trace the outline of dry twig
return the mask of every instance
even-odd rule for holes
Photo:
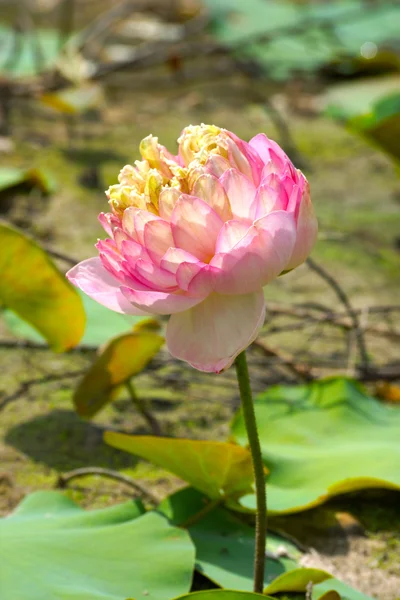
[[[57,488],[65,489],[72,480],[82,477],[92,476],[94,475],[108,478],[125,484],[131,487],[142,496],[146,498],[152,504],[157,506],[161,500],[142,484],[137,482],[131,478],[116,471],[109,469],[98,467],[85,467],[72,470],[68,472],[59,475],[56,486]]]

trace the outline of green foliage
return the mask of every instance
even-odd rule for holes
[[[381,79],[374,79],[367,81],[355,82],[334,88],[327,94],[327,113],[345,124],[352,131],[361,135],[374,144],[378,146],[396,160],[400,162],[400,93],[398,92],[400,81],[399,76]]]
[[[238,591],[234,590],[208,590],[204,591],[196,592],[182,596],[178,599],[173,600],[262,600],[273,600],[271,597],[251,592]]]
[[[35,492],[24,499],[18,508],[10,517],[1,519],[0,526],[2,543],[0,547],[1,590],[5,599],[43,600],[47,598],[55,600],[124,600],[129,596],[139,600],[148,596],[157,600],[168,600],[189,591],[194,565],[194,548],[187,533],[169,524],[163,516],[155,512],[144,513],[141,502],[132,501],[105,509],[86,512],[59,492]]]
[[[335,578],[330,578],[313,587],[312,600],[335,600],[339,598],[342,600],[374,600],[372,597],[362,593],[341,581]]]
[[[76,290],[81,299],[86,315],[86,323],[84,335],[80,341],[82,345],[95,346],[99,346],[103,344],[112,337],[126,333],[134,327],[147,322],[147,317],[127,315],[114,312],[97,303],[81,291]],[[10,311],[4,310],[2,316],[9,330],[14,334],[22,338],[38,342],[43,341],[43,337],[38,334],[28,323]]]
[[[350,0],[325,3],[308,3],[304,5],[294,2],[271,0],[248,0],[244,3],[240,0],[204,0],[213,18],[213,32],[219,41],[231,47],[239,58],[256,61],[269,77],[275,79],[285,79],[295,72],[312,72],[328,64],[343,64],[347,71],[356,71],[359,67],[360,49],[365,42],[390,45],[390,40],[396,39],[400,12],[400,7],[389,1],[366,6],[361,0]],[[393,53],[394,61],[398,60]],[[349,65],[349,57],[352,61]]]
[[[16,186],[23,184],[27,184],[33,187],[39,188],[44,194],[49,194],[55,191],[55,183],[49,174],[41,169],[37,169],[33,168],[29,169],[24,169],[16,167],[12,167],[0,166],[0,192],[4,192]]]
[[[2,43],[0,46],[0,73],[13,78],[30,77],[40,73],[54,65],[59,55],[60,39],[60,32],[56,29],[36,29],[32,31],[16,32],[14,28],[4,24],[0,24],[0,36]]]
[[[334,495],[367,488],[400,488],[400,457],[398,441],[400,437],[400,413],[396,408],[383,404],[366,394],[362,387],[355,382],[344,378],[332,378],[299,386],[276,386],[261,394],[254,401],[264,460],[270,471],[267,481],[269,500],[269,510],[273,513],[287,513],[300,511],[322,503]],[[243,445],[247,444],[244,422],[240,411],[232,423],[232,432],[236,441]],[[247,509],[255,509],[255,495],[248,495],[240,499],[240,504]]]
[[[143,330],[116,337],[109,342],[103,349],[81,381],[74,394],[74,404],[79,415],[86,417],[92,417],[104,406],[113,400],[119,386],[135,375],[141,372],[148,363],[157,353],[164,342],[164,338],[156,333],[149,331]]]
[[[308,568],[299,568],[283,574],[278,577],[264,589],[265,593],[273,594],[285,592],[307,592],[307,586],[311,581],[314,585],[333,577],[330,574],[320,569]]]
[[[247,493],[252,489],[253,475],[252,462],[250,452],[246,449],[234,444],[220,442],[183,439],[177,439],[149,436],[133,436],[109,431],[105,433],[105,442],[114,447],[129,452],[154,463],[172,472],[212,499],[219,499],[225,497],[236,498]]]
[[[245,591],[252,588],[254,547],[254,529],[240,520],[224,508],[216,507],[196,521],[194,517],[207,507],[207,498],[192,488],[185,488],[166,498],[158,508],[164,514],[176,525],[188,522],[188,529],[196,549],[196,565],[198,570],[217,585],[225,588]],[[267,558],[266,569],[265,585],[284,573],[296,568],[296,561],[301,555],[298,549],[291,543],[279,536],[268,533],[268,551],[275,552],[284,549],[288,554],[277,559]]]
[[[49,257],[34,241],[4,223],[0,223],[0,234],[2,246],[2,251],[0,255],[0,302],[13,311],[41,333],[53,349],[58,351],[67,350],[77,344],[82,337],[85,325],[85,315],[81,300],[78,294],[56,267]]]

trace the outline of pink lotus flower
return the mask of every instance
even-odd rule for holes
[[[218,372],[230,366],[237,355],[255,339],[265,320],[265,303],[262,288],[274,279],[304,262],[316,241],[317,223],[310,199],[308,183],[277,144],[260,133],[247,143],[228,131],[214,126],[187,126],[179,139],[179,154],[173,157],[152,135],[141,141],[140,149],[143,160],[124,167],[119,176],[119,183],[107,190],[111,212],[98,217],[109,237],[97,243],[99,256],[81,262],[67,274],[70,281],[97,301],[115,311],[130,314],[171,314],[167,329],[167,344],[172,355],[188,362],[198,370]]]

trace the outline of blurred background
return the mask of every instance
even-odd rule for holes
[[[388,0],[339,0],[335,1],[275,0],[131,0],[117,3],[105,0],[0,0],[0,217],[30,233],[44,246],[65,253],[72,261],[92,256],[95,239],[103,234],[95,216],[107,207],[104,190],[116,181],[120,167],[138,158],[138,142],[151,132],[174,152],[177,138],[184,125],[204,122],[226,127],[246,140],[262,130],[281,144],[296,165],[307,174],[320,225],[320,235],[313,256],[339,282],[365,329],[374,334],[366,345],[351,328],[355,324],[337,290],[310,264],[280,279],[266,289],[276,340],[269,335],[271,350],[278,346],[290,355],[295,353],[318,369],[343,369],[358,376],[372,357],[382,364],[394,361],[396,307],[391,307],[399,284],[400,218],[399,162],[400,158],[400,3]],[[281,303],[309,303],[288,316]],[[281,331],[279,319],[290,317],[289,332]],[[326,321],[326,304],[341,315]],[[293,335],[306,325],[307,335]]]
[[[63,271],[78,261],[93,255],[95,239],[104,235],[97,221],[98,212],[108,210],[104,190],[116,181],[120,167],[139,158],[138,143],[151,132],[174,153],[179,132],[187,125],[205,122],[228,128],[247,140],[260,131],[275,139],[307,176],[320,226],[319,240],[309,262],[267,287],[267,320],[260,339],[250,352],[255,391],[277,382],[304,382],[335,373],[355,377],[386,402],[400,401],[399,313],[400,193],[400,2],[385,0],[133,0],[0,0],[0,218],[29,234],[48,251]],[[102,446],[100,426],[110,425],[136,432],[145,431],[150,422],[136,412],[124,395],[102,413],[95,425],[82,422],[71,409],[71,387],[89,364],[97,345],[84,344],[73,353],[55,356],[24,328],[11,312],[4,311],[0,324],[1,398],[3,408],[4,465],[17,472],[17,485],[8,484],[2,509],[7,512],[22,492],[48,483],[56,470],[90,464],[126,466],[119,455]],[[165,434],[220,438],[226,435],[227,423],[238,400],[233,371],[214,378],[172,361],[164,349],[149,369],[137,377],[137,390],[149,403]],[[396,597],[400,577],[382,571],[377,580],[385,600]],[[161,491],[170,485],[158,471],[140,462],[134,474],[150,478]],[[353,567],[344,555],[340,568],[351,570],[361,559],[355,551]]]

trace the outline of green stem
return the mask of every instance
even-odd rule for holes
[[[132,402],[141,415],[142,415],[149,425],[151,429],[153,434],[159,436],[161,435],[161,429],[159,424],[157,420],[146,407],[143,401],[137,396],[135,388],[131,380],[126,380],[125,385],[129,394]]]
[[[236,357],[235,362],[243,413],[253,464],[257,504],[256,521],[255,546],[254,577],[254,592],[262,593],[264,585],[264,578],[266,547],[267,521],[267,505],[264,466],[262,460],[261,449],[260,445],[249,377],[245,350]]]

